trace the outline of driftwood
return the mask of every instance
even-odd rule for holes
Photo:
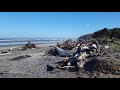
[[[29,55],[24,55],[16,57],[15,57],[12,59],[10,60],[18,60],[28,58],[32,56]]]
[[[50,66],[46,66],[49,67],[50,67],[52,71],[54,68],[65,69],[75,68],[73,69],[79,68],[83,68],[85,64],[87,61],[87,59],[86,58],[92,53],[89,51],[93,50],[89,47],[89,43],[84,44],[86,45],[79,43],[81,44],[77,44],[70,50],[69,51],[65,49],[63,49],[62,46],[63,45],[64,48],[65,48],[64,45],[66,45],[68,44],[68,46],[72,44],[71,43],[67,43],[69,42],[71,41],[69,41],[68,42],[64,42],[66,43],[64,44],[61,45],[61,47],[59,43],[58,45],[53,48],[55,48],[55,52],[56,52],[61,56],[65,57],[63,62],[54,67]],[[100,45],[96,39],[94,42],[94,45],[95,43],[99,52],[100,49]],[[72,54],[73,57],[71,57]]]
[[[28,42],[27,45],[26,43],[24,47],[23,45],[23,50],[32,49],[32,48],[36,48],[36,45],[32,43]]]
[[[67,40],[67,41],[61,44],[58,43],[57,46],[62,49],[65,50],[72,50],[77,44],[77,42],[70,39]]]
[[[75,68],[75,66],[65,66],[61,67],[57,67],[60,69],[64,69]]]
[[[55,48],[60,56],[70,56],[70,53],[66,50],[64,50],[58,47],[55,47]]]
[[[9,53],[1,53],[0,55],[12,54],[10,53],[12,52],[7,52]]]
[[[100,52],[101,47],[98,41],[95,39],[95,40],[97,47],[97,52]]]

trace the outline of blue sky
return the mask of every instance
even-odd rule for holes
[[[102,29],[106,27],[107,28],[120,27],[120,12],[0,12],[0,38],[24,38],[28,37],[33,38],[54,38],[77,38],[82,35],[95,32],[96,31]]]

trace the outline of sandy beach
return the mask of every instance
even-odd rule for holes
[[[85,69],[80,69],[80,70],[75,72],[71,72],[67,70],[57,69],[52,70],[54,71],[47,71],[47,69],[46,65],[50,64],[53,65],[57,62],[64,60],[64,57],[49,55],[45,53],[53,47],[51,46],[55,46],[57,44],[55,43],[53,44],[36,44],[37,48],[27,49],[28,50],[23,50],[19,49],[24,45],[10,46],[8,46],[0,47],[0,78],[93,78],[97,75],[98,78],[109,78],[107,77],[115,78],[119,78],[120,76],[120,75],[109,74],[105,74],[101,72],[94,72],[90,73],[90,72],[83,70]],[[98,58],[103,59],[105,58],[106,60],[108,57],[107,53],[106,55],[98,56]],[[119,55],[119,51],[117,54],[117,52],[115,53],[109,53],[112,59],[115,55]],[[119,59],[118,60],[119,62]]]
[[[12,49],[22,47],[20,46],[12,46],[0,47],[0,50],[4,51],[8,49],[12,48],[9,54],[1,54],[0,57],[0,78],[74,78],[78,77],[77,73],[75,72],[69,72],[65,70],[61,70],[57,69],[53,71],[47,72],[46,69],[46,65],[49,64],[54,64],[55,62],[62,61],[63,59],[63,57],[50,56],[45,54],[45,51],[50,49],[51,47],[49,46],[53,46],[57,44],[39,44],[38,43],[37,48],[33,49],[31,49],[23,51],[12,50]],[[13,60],[15,57],[24,56],[26,55],[29,55],[30,57],[25,58],[17,60]]]
[[[0,15],[0,72],[0,78],[120,78],[120,24],[119,26],[120,20],[120,13],[116,12],[102,12],[98,13],[94,12],[66,12],[36,12],[27,12],[29,13],[23,12],[1,12]]]

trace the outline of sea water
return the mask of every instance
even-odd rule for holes
[[[29,41],[31,41],[31,43],[38,44],[49,44],[53,43],[62,42],[64,39],[48,38],[0,38],[0,46],[8,46],[17,45],[21,45],[25,44]]]

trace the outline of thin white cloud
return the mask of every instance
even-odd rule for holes
[[[86,26],[87,28],[90,27],[90,24],[85,24],[85,28]]]

